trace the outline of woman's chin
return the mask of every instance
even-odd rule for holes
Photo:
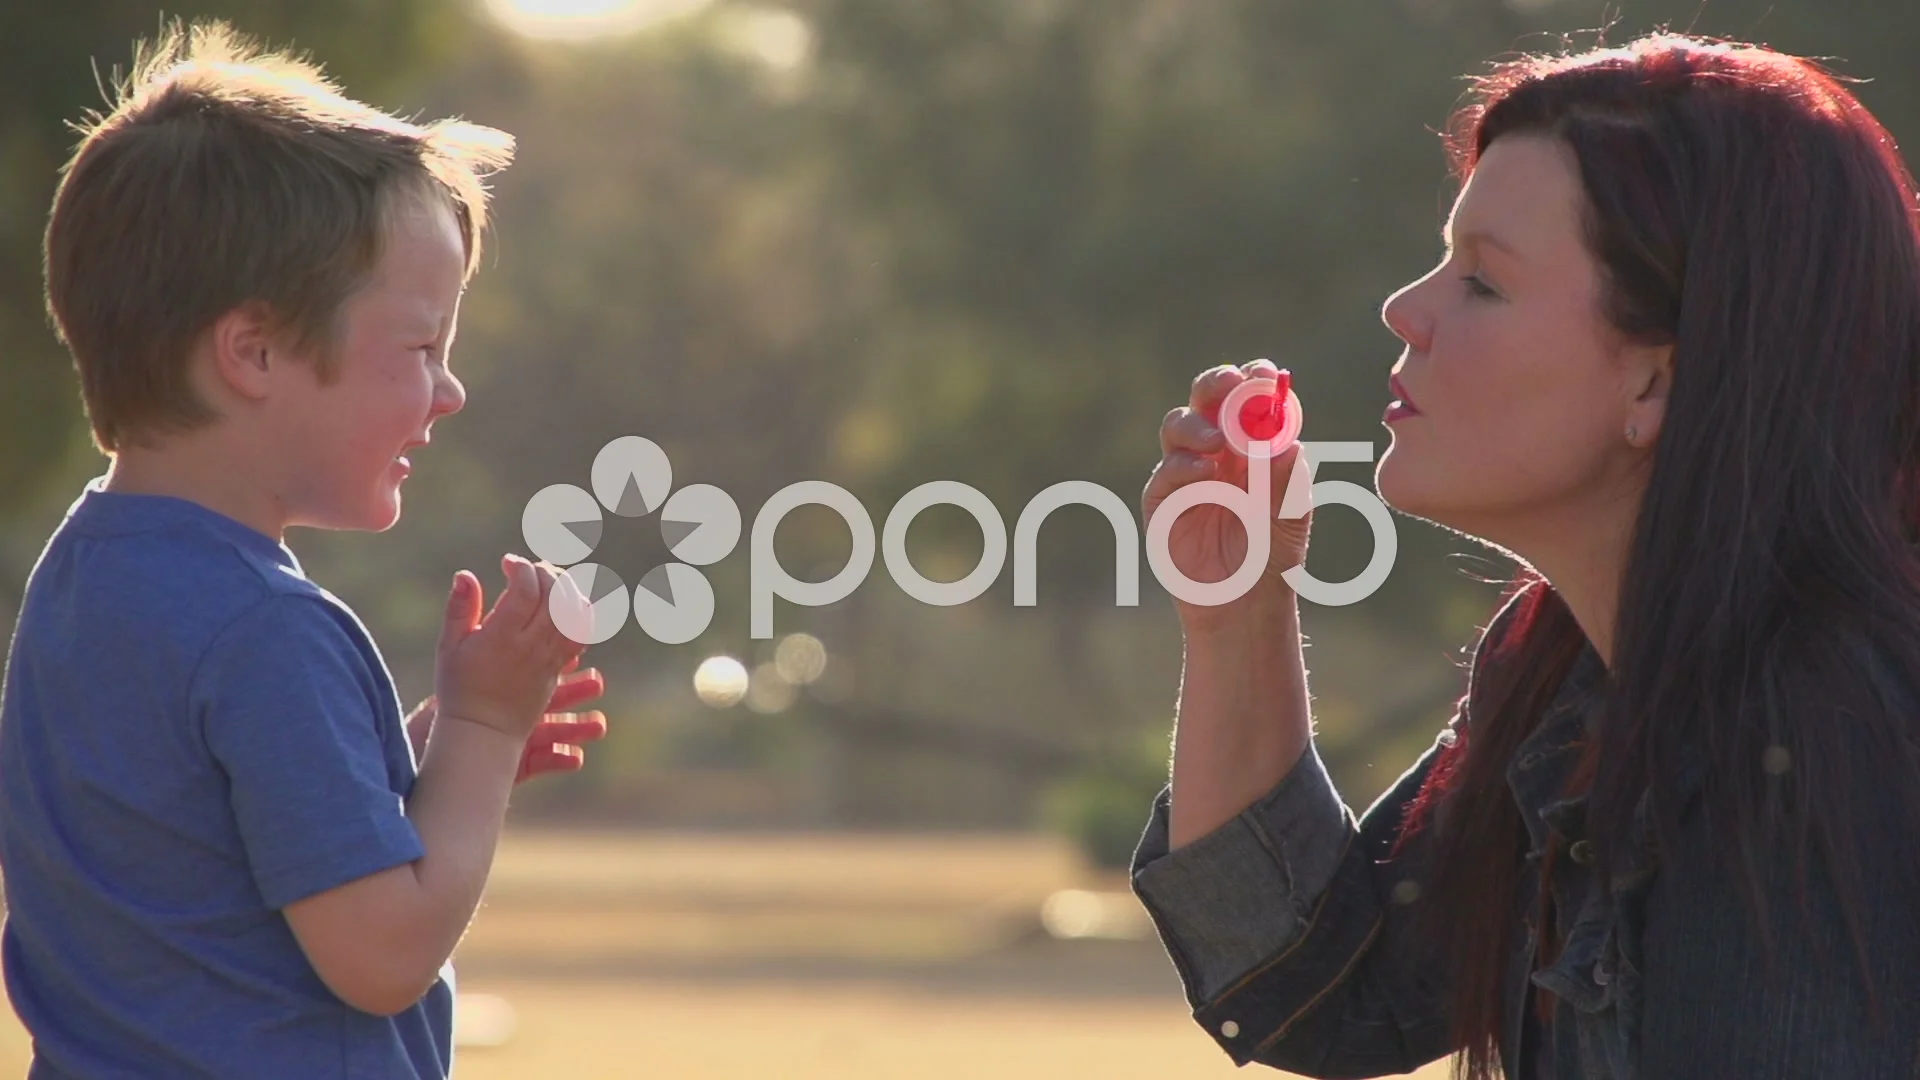
[[[1403,452],[1390,445],[1376,466],[1375,489],[1382,501],[1395,510],[1418,516],[1420,511],[1417,507],[1421,504],[1418,477],[1409,474],[1413,472],[1412,463],[1407,461]]]
[[[1420,464],[1389,448],[1376,467],[1375,489],[1382,501],[1393,510],[1412,517],[1446,524],[1452,502]]]

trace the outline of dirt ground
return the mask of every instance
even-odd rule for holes
[[[1057,842],[1031,837],[760,837],[520,831],[503,845],[486,906],[456,959],[462,1003],[456,1073],[463,1080],[555,1077],[666,1080],[1061,1080],[1194,1080],[1246,1076],[1191,1021],[1170,966],[1112,875],[1093,874]],[[1105,898],[1111,917],[1094,938],[1064,939],[1047,901],[1065,888]],[[26,1040],[9,1011],[0,1020],[0,1077],[21,1075],[29,1057]],[[1417,1075],[1432,1080],[1446,1075],[1440,1062]]]

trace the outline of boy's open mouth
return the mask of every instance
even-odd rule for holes
[[[410,442],[404,446],[399,454],[395,455],[394,462],[406,470],[411,470],[411,463],[406,454],[412,449],[426,446],[429,442],[425,439]]]

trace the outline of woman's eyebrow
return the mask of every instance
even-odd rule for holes
[[[1522,259],[1520,253],[1511,245],[1495,234],[1486,230],[1470,229],[1458,234],[1452,234],[1450,223],[1442,229],[1442,235],[1450,251],[1457,245],[1471,247],[1481,245],[1500,251],[1514,259]]]

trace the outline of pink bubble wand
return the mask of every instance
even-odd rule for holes
[[[1290,372],[1282,368],[1274,379],[1252,378],[1244,380],[1230,392],[1221,405],[1219,425],[1231,450],[1243,457],[1271,460],[1283,454],[1297,442],[1304,420],[1302,405],[1292,389]]]

